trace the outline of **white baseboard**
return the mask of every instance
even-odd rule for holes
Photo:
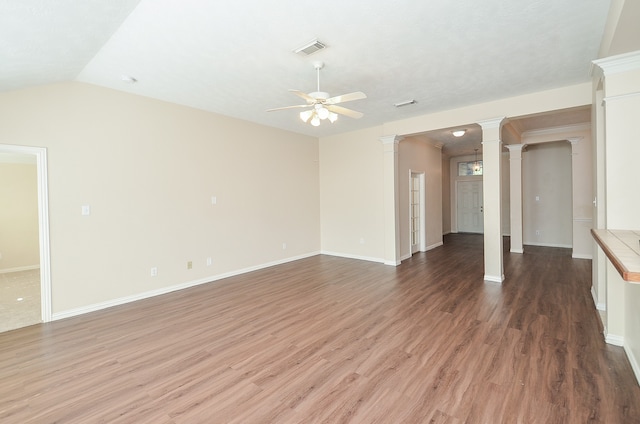
[[[592,260],[593,258],[594,257],[590,254],[578,254],[572,253],[572,258],[577,259],[585,259]]]
[[[348,254],[336,252],[326,251],[322,250],[320,254],[332,256],[345,258],[350,259],[354,259],[372,262],[382,263],[385,263],[385,259],[370,257]]]
[[[318,255],[321,252],[314,252],[267,263],[245,268],[238,270],[199,279],[159,289],[123,297],[60,312],[52,313],[52,319],[53,321],[72,317],[112,307],[169,293],[203,284],[214,282],[223,279],[274,266]]]
[[[11,268],[3,269],[0,270],[0,274],[16,272],[32,270],[39,269],[41,265],[37,264],[36,265],[32,265],[20,267]]]
[[[435,243],[426,247],[425,251],[428,251],[438,247],[443,246],[443,242],[441,241],[436,243]]]
[[[632,350],[625,345],[624,348],[626,354],[634,372],[637,381],[640,386],[640,366],[637,359],[634,355]]]
[[[510,253],[514,253],[523,254],[524,252],[524,250],[522,249],[512,249],[511,248]]]
[[[622,336],[614,335],[606,333],[606,329],[605,331],[606,335],[605,336],[605,343],[613,345],[623,347],[624,345],[624,337]]]
[[[522,244],[525,245],[537,246],[546,247],[569,248],[573,248],[573,246],[571,245],[560,244],[550,243],[546,243],[534,242],[526,241]]]
[[[504,280],[504,275],[500,276],[493,276],[485,274],[484,277],[484,281],[492,282],[501,284]]]

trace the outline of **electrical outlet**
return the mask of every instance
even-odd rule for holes
[[[158,271],[157,267],[152,267],[150,273],[152,277],[158,276],[157,275]]]
[[[206,264],[207,266],[211,266],[212,264],[212,258],[210,257],[209,256],[206,260]]]
[[[286,243],[282,243],[282,249],[285,250],[286,250],[287,246],[287,244]]]
[[[536,230],[535,232],[536,236],[539,236],[540,234],[540,230]]]
[[[192,265],[193,267],[192,261],[188,261],[187,264],[187,269],[192,269]]]

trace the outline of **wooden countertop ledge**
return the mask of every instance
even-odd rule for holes
[[[626,230],[614,230],[592,229],[591,233],[598,244],[625,281],[636,283],[640,283],[640,231]]]

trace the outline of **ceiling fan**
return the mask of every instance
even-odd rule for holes
[[[365,94],[361,92],[355,92],[337,96],[329,97],[329,93],[320,91],[320,71],[324,66],[324,62],[314,62],[314,67],[317,73],[317,91],[309,93],[305,93],[298,90],[290,89],[289,91],[306,100],[307,104],[296,105],[270,109],[266,111],[274,111],[297,108],[311,108],[300,113],[301,120],[314,126],[319,126],[321,121],[327,119],[332,123],[337,120],[338,114],[357,119],[362,117],[363,113],[337,105],[341,103],[367,98]]]

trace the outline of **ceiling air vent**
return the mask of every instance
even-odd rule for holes
[[[292,51],[295,53],[303,56],[307,56],[325,48],[326,48],[326,45],[316,39],[315,39]]]
[[[410,99],[412,100],[402,101],[404,102],[395,103],[394,106],[397,107],[397,108],[415,104],[418,102],[414,99]]]

